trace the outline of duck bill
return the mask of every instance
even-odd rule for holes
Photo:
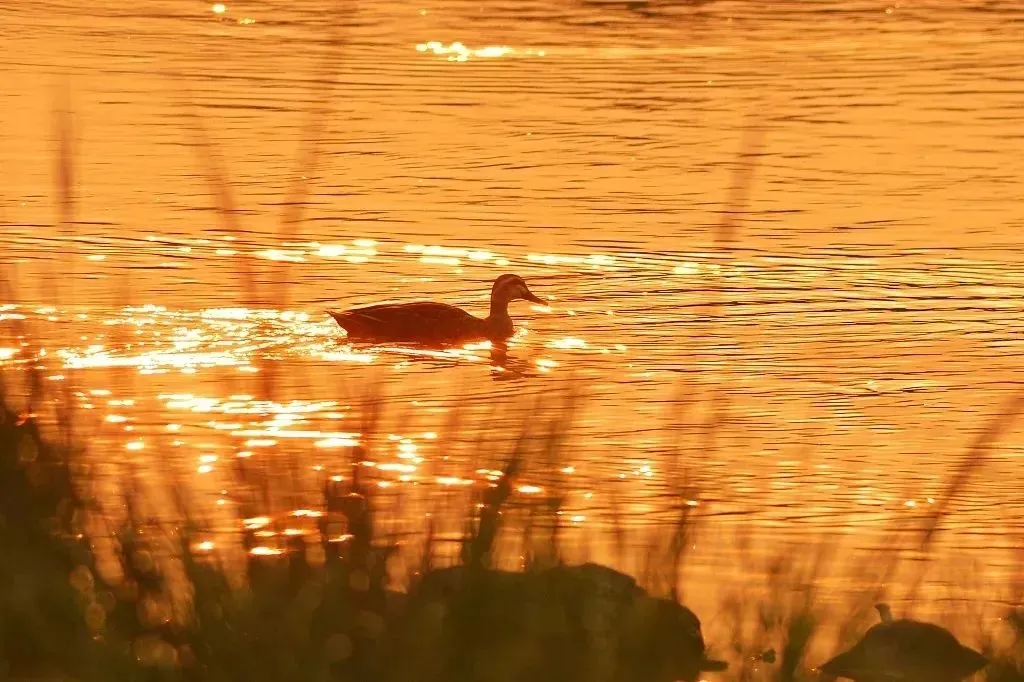
[[[523,298],[528,301],[541,305],[548,305],[545,301],[528,290],[527,289],[523,295]]]

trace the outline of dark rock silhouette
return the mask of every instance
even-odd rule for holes
[[[724,670],[727,664],[707,658],[699,620],[693,612],[672,600],[651,597],[627,575],[593,563],[579,566],[559,566],[542,571],[523,573],[455,567],[431,571],[412,589],[402,629],[396,636],[396,651],[404,652],[402,661],[396,661],[394,682],[466,682],[656,682],[695,681],[702,671]]]

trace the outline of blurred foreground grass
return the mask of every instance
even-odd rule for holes
[[[267,527],[277,522],[242,504],[234,523],[243,551],[237,558],[211,549],[203,525],[170,482],[178,508],[175,522],[153,519],[144,509],[147,492],[129,480],[122,488],[123,523],[114,528],[87,491],[86,443],[76,442],[61,396],[45,396],[36,373],[28,370],[24,390],[0,393],[0,679],[151,680],[446,680],[599,680],[669,682],[698,675],[673,676],[672,658],[684,655],[688,640],[654,608],[634,607],[630,577],[596,568],[600,580],[570,581],[532,591],[513,587],[534,579],[483,570],[502,563],[501,550],[513,536],[527,576],[557,575],[550,570],[563,564],[558,493],[508,515],[516,478],[529,463],[555,464],[573,406],[572,395],[555,409],[539,445],[523,436],[510,452],[486,454],[504,460],[502,475],[476,491],[474,501],[462,509],[461,563],[478,587],[461,601],[436,577],[441,537],[430,513],[413,552],[378,534],[376,487],[361,479],[366,452],[353,448],[351,475],[324,479],[321,506],[301,512],[309,532],[281,530],[269,546]],[[875,619],[871,605],[888,596],[899,553],[879,552],[867,563],[848,566],[858,599],[838,607],[822,598],[823,576],[837,558],[835,546],[824,539],[801,556],[782,551],[768,561],[766,582],[724,594],[718,613],[698,615],[718,625],[708,637],[712,656],[729,660],[729,670],[702,674],[707,680],[810,680],[823,658],[854,641]],[[999,682],[1024,679],[1024,615],[1019,578],[1016,585],[979,587],[1010,599],[1000,619],[983,619],[980,610],[960,600],[942,617],[960,638],[994,660],[982,675]],[[677,522],[664,528],[649,548],[638,579],[650,592],[675,602],[689,538],[698,530],[688,501],[695,475],[680,475]],[[972,460],[1001,428],[999,419],[982,432],[965,462],[950,478],[950,496],[968,475]],[[924,557],[943,511],[942,504],[921,535]],[[396,561],[416,596],[392,589]],[[239,482],[256,488],[272,483],[241,467]],[[383,404],[370,400],[363,426],[370,432]],[[58,428],[40,430],[40,417],[54,408]],[[909,610],[920,586],[913,584],[900,609]],[[419,582],[430,575],[434,587]]]

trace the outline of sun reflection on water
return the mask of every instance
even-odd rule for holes
[[[545,57],[547,53],[542,49],[531,49],[519,50],[506,46],[488,46],[480,48],[471,48],[458,41],[446,44],[440,41],[428,41],[416,45],[416,51],[423,53],[428,53],[439,56],[444,56],[448,61],[457,62],[463,62],[473,59],[491,59],[512,56]]]
[[[76,377],[68,370],[134,368],[135,375],[167,372],[171,375],[146,380],[160,383],[161,389],[139,389],[138,405],[130,389],[82,389],[83,406],[96,407],[105,434],[133,465],[168,456],[221,514],[243,508],[245,488],[259,484],[236,480],[238,468],[251,469],[277,486],[297,470],[311,490],[328,483],[369,486],[386,498],[443,490],[465,496],[498,483],[503,475],[496,460],[483,467],[437,434],[435,423],[417,420],[443,413],[443,409],[401,397],[415,415],[410,423],[369,434],[362,433],[358,410],[345,400],[270,400],[255,380],[235,373],[266,370],[265,360],[282,361],[284,379],[295,370],[320,372],[332,382],[335,370],[360,371],[359,365],[376,364],[390,370],[397,384],[420,379],[445,385],[442,371],[485,374],[491,343],[439,350],[395,346],[361,347],[348,343],[336,324],[311,305],[307,311],[235,306],[228,303],[192,311],[151,305],[82,312],[49,306],[1,306],[1,319],[86,323],[67,348],[31,349],[13,342],[0,349],[0,361],[48,360],[47,375],[55,381]],[[621,363],[631,378],[649,387],[655,374],[642,364],[652,345],[644,336],[646,324],[667,320],[665,297],[691,284],[684,279],[721,271],[719,266],[688,255],[689,260],[649,258],[641,264],[624,255],[536,253],[507,258],[499,249],[399,243],[397,247],[415,271],[401,282],[411,289],[424,282],[433,292],[403,292],[400,297],[477,302],[486,298],[490,276],[514,262],[531,264],[524,276],[543,273],[544,298],[558,301],[557,307],[529,306],[533,312],[554,312],[553,317],[524,319],[511,343],[522,376],[565,373],[589,362]],[[595,459],[556,466],[515,480],[513,490],[533,503],[558,494],[578,506],[563,511],[563,520],[574,525],[600,523],[602,494],[593,477],[624,480],[642,496],[661,496],[665,470],[658,461],[619,456],[629,448],[647,448],[646,439],[624,445],[603,443],[586,453],[615,451],[614,465]],[[287,552],[285,540],[313,532],[302,526],[323,513],[315,496],[244,510],[266,522],[249,530],[263,539],[250,552],[270,558]],[[316,268],[318,261],[371,259],[395,245],[355,240],[341,244],[321,242],[240,247],[227,250]],[[867,486],[848,489],[826,483],[806,486],[830,497],[842,495],[873,513],[896,506],[905,514],[927,507],[917,490],[895,495]],[[728,492],[751,501],[769,490],[794,488],[798,459],[781,459],[778,472],[763,484],[745,477]],[[618,271],[646,270],[650,280],[634,288],[635,302],[609,302],[600,287],[619,288]],[[858,380],[855,396],[886,394],[887,381]],[[440,277],[450,267],[467,268],[474,286]],[[217,244],[173,244],[176,252],[214,251]],[[199,544],[203,552],[230,545],[220,534]],[[750,274],[732,265],[724,271],[745,287]],[[477,394],[468,409],[490,408],[491,394]],[[336,527],[327,534],[332,542],[343,542],[349,535]],[[573,271],[565,280],[549,275],[548,267]],[[310,398],[308,379],[300,377],[298,395]],[[844,418],[860,418],[860,408],[842,407]],[[89,381],[106,381],[101,371],[84,373]],[[378,296],[379,290],[368,287],[352,296]],[[853,383],[831,389],[846,396]],[[223,389],[224,376],[241,383]],[[839,505],[820,505],[832,514]],[[682,504],[697,506],[699,500],[685,499]],[[775,451],[759,453],[777,460]]]

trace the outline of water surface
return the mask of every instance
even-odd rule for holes
[[[234,505],[234,460],[241,456],[280,473],[286,461],[312,478],[348,474],[349,445],[359,440],[362,387],[382,381],[389,408],[371,461],[384,486],[413,488],[418,499],[485,479],[506,452],[533,399],[577,382],[584,398],[567,453],[558,462],[534,461],[521,481],[523,498],[565,486],[568,527],[606,526],[612,484],[630,506],[632,524],[662,523],[670,500],[670,448],[681,442],[700,489],[687,494],[714,528],[693,554],[712,567],[736,560],[716,536],[739,524],[769,551],[795,539],[840,533],[854,547],[873,549],[896,525],[920,523],[972,438],[1024,379],[1024,166],[1019,66],[1024,60],[1024,17],[1016,3],[716,2],[694,5],[583,3],[555,0],[487,3],[363,1],[341,12],[322,2],[65,2],[45,0],[5,9],[5,76],[0,82],[0,217],[6,225],[0,243],[15,290],[1,313],[13,335],[21,317],[47,350],[49,376],[73,381],[97,419],[94,451],[112,480],[126,467],[193,485],[198,504]],[[520,273],[551,307],[515,304],[519,325],[506,372],[495,373],[483,348],[434,355],[349,346],[324,309],[393,300],[438,299],[484,314],[491,280],[505,272]],[[1024,529],[1024,434],[1010,430],[953,505],[945,541],[991,576],[1003,576]],[[75,222],[57,225],[54,110],[66,84],[76,132]],[[765,129],[753,186],[731,250],[714,240],[750,123]],[[219,157],[236,213],[227,220],[202,159],[204,148]],[[727,420],[708,451],[704,424],[713,392],[726,396]],[[389,516],[394,529],[419,529],[418,507]],[[456,444],[442,438],[454,405],[463,405]],[[12,338],[0,357],[13,365],[25,358]],[[287,498],[273,502],[277,512],[312,502]],[[482,452],[475,444],[482,433],[498,442]]]

